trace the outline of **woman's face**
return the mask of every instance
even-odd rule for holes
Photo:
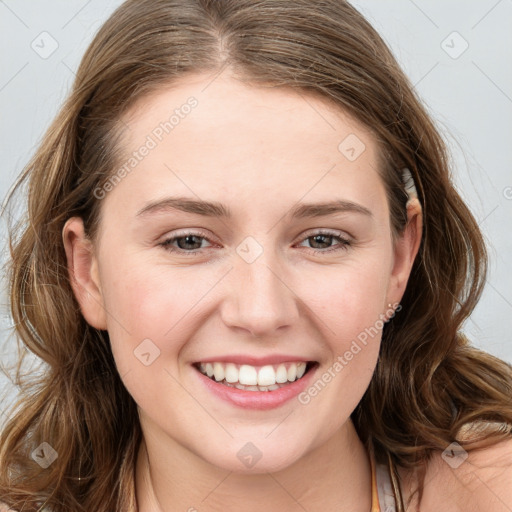
[[[138,405],[144,433],[175,443],[214,465],[234,471],[274,471],[284,468],[326,441],[346,423],[369,384],[378,356],[383,320],[391,315],[404,290],[419,238],[413,227],[394,245],[385,188],[377,171],[377,149],[372,135],[355,120],[314,97],[276,88],[266,89],[246,86],[232,78],[196,75],[139,102],[124,118],[124,159],[106,189],[96,190],[102,209],[100,231],[92,254],[77,218],[71,219],[63,230],[69,265],[76,279],[74,288],[84,316],[92,326],[107,330],[120,376]],[[295,384],[285,383],[303,370],[307,361],[307,371]],[[241,381],[251,388],[246,391],[232,386]],[[259,391],[254,382],[272,389]]]

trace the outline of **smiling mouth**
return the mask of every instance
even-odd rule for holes
[[[273,391],[279,389],[299,380],[305,376],[312,368],[319,364],[315,361],[287,362],[273,365],[255,366],[244,364],[226,363],[220,362],[197,363],[193,365],[198,371],[212,380],[218,383],[226,386],[248,391]]]

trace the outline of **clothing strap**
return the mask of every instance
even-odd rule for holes
[[[370,451],[370,457],[372,480],[372,501],[371,512],[396,512],[396,502],[391,483],[391,479],[387,465],[375,462],[373,451]]]

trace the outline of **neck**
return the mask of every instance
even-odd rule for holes
[[[247,512],[259,512],[263,509],[269,512],[280,512],[284,510],[336,510],[340,512],[368,512],[371,507],[371,469],[368,455],[350,420],[326,442],[313,450],[283,470],[258,474],[240,474],[217,467],[205,461],[186,448],[176,443],[162,432],[144,437],[137,456],[135,485],[139,512],[195,512],[199,511],[218,512],[229,510],[243,510]]]

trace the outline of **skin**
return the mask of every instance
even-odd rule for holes
[[[424,491],[421,500],[421,508],[419,508],[418,494],[413,492],[418,485],[419,467],[409,470],[399,467],[398,471],[400,476],[401,487],[404,498],[404,503],[408,503],[407,511],[413,511],[432,512],[440,510],[444,512],[479,512],[483,511],[502,512],[510,512],[512,503],[512,440],[506,439],[487,446],[481,441],[474,441],[464,446],[468,456],[460,465],[450,466],[443,457],[443,452],[438,450],[434,451],[431,458],[425,466]],[[471,441],[471,437],[466,437],[465,441]]]
[[[137,462],[136,491],[140,511],[269,511],[330,510],[367,512],[370,508],[371,475],[368,456],[349,417],[369,385],[377,361],[381,331],[306,405],[294,399],[273,410],[244,410],[221,401],[199,385],[197,372],[191,364],[205,358],[232,353],[262,356],[283,352],[319,362],[318,376],[328,370],[359,334],[389,312],[389,304],[400,303],[421,237],[421,210],[414,201],[408,209],[409,222],[403,236],[393,241],[384,184],[377,171],[377,146],[371,133],[356,120],[318,98],[283,89],[262,89],[245,85],[226,73],[212,81],[212,76],[194,75],[139,101],[123,118],[127,126],[122,144],[128,158],[173,110],[193,95],[199,103],[147,156],[102,199],[102,215],[98,239],[93,242],[85,238],[81,218],[69,218],[62,232],[73,288],[85,319],[96,328],[108,330],[116,363],[124,384],[137,403],[144,437]],[[142,218],[135,216],[148,202],[171,195],[224,203],[234,213],[230,220],[170,210]],[[368,208],[372,216],[348,211],[314,218],[291,219],[290,212],[297,202],[315,203],[340,199]],[[185,230],[204,232],[197,245],[180,245],[196,256],[170,252],[160,243],[173,236],[182,236]],[[134,357],[134,349],[148,337],[161,353],[148,367]],[[351,133],[365,144],[365,150],[352,162],[337,147]],[[249,235],[263,248],[260,256],[250,264],[237,253],[237,247]],[[253,468],[244,467],[236,453],[249,441],[263,454]],[[317,241],[311,238],[319,230],[333,231],[334,238]],[[352,240],[349,246],[340,245],[337,234]]]

